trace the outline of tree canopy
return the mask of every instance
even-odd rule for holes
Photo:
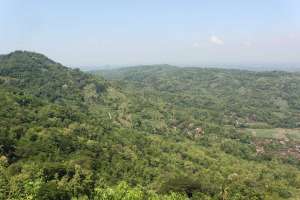
[[[233,70],[186,68],[180,68],[169,66],[148,66],[93,73],[84,73],[77,69],[70,69],[37,53],[19,51],[6,55],[0,56],[0,199],[40,199],[44,200],[71,199],[125,199],[173,200],[198,199],[297,199],[300,194],[300,164],[296,154],[285,156],[275,152],[281,144],[275,141],[268,143],[239,130],[246,128],[295,128],[299,127],[300,75],[282,72],[253,72]],[[257,144],[265,144],[265,153],[257,154]],[[285,145],[296,145],[298,141],[290,139]]]

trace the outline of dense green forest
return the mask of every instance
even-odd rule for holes
[[[169,104],[169,109],[173,108],[174,112],[182,110],[192,116],[198,121],[207,121],[219,124],[233,125],[238,122],[240,126],[260,125],[256,122],[261,122],[261,126],[283,127],[292,128],[300,127],[300,73],[275,72],[257,72],[234,70],[195,68],[180,68],[167,65],[160,66],[145,66],[126,68],[115,70],[103,71],[102,73],[106,78],[115,80],[122,81],[122,85],[126,84],[126,91],[140,93],[136,96],[143,94],[150,94]]]
[[[165,65],[155,66],[143,66],[88,73],[65,67],[40,54],[30,52],[18,51],[0,57],[0,199],[18,200],[23,199],[60,200],[76,199],[115,200],[127,199],[172,200],[252,200],[300,199],[300,136],[300,83],[300,74],[283,72],[255,72],[236,70],[193,68],[179,68]],[[281,130],[271,138],[267,131]]]

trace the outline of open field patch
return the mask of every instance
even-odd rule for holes
[[[246,133],[248,133],[257,138],[268,139],[289,140],[293,140],[298,141],[300,142],[300,129],[286,129],[282,128],[264,129],[252,129],[246,128],[248,129],[241,129],[241,132]]]

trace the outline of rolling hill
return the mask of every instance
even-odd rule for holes
[[[257,72],[238,70],[212,69],[210,68],[181,68],[165,65],[159,65],[157,66],[146,66],[123,68],[116,70],[101,71],[100,73],[107,79],[120,81],[122,85],[126,85],[135,89],[128,91],[140,91],[144,93],[157,93],[159,98],[163,101],[170,102],[175,106],[186,107],[193,110],[197,110],[197,113],[208,111],[217,113],[216,116],[211,117],[211,121],[218,121],[222,124],[227,125],[232,125],[237,122],[244,126],[262,123],[266,126],[285,127],[293,128],[300,127],[300,103],[300,74],[277,71],[269,72]],[[121,88],[126,90],[126,87]],[[205,119],[209,118],[206,115]]]
[[[101,72],[95,74],[87,73],[65,67],[40,54],[24,51],[17,51],[0,57],[0,199],[105,199],[165,199],[170,200],[183,199],[297,199],[300,193],[300,177],[299,160],[292,154],[282,156],[276,152],[280,144],[277,140],[267,143],[263,140],[250,134],[247,130],[251,128],[299,128],[299,74],[280,72],[270,72],[262,73],[234,70],[179,68],[171,66],[148,66]],[[258,145],[265,145],[265,152],[257,152]],[[296,145],[298,141],[290,139],[285,145]]]

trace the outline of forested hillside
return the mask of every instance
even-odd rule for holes
[[[300,163],[296,147],[299,143],[298,137],[300,101],[300,74],[280,72],[269,72],[261,73],[233,70],[187,68],[180,68],[169,66],[146,66],[101,72],[96,75],[65,67],[37,53],[17,51],[0,57],[0,199],[39,199],[44,200],[93,199],[97,200],[120,199],[168,199],[173,200],[182,199],[223,199],[262,199],[274,200],[279,199],[298,199],[300,195]],[[296,131],[282,139],[258,137],[258,130],[270,130],[275,128]],[[281,150],[285,148],[294,150],[289,153]],[[256,135],[251,133],[256,129]]]
[[[260,125],[257,123],[263,123],[262,126],[283,127],[293,128],[300,127],[300,74],[276,71],[272,72],[255,72],[239,70],[231,70],[203,68],[182,68],[166,65],[159,65],[155,66],[145,66],[125,68],[117,70],[110,70],[101,72],[106,78],[116,80],[122,81],[122,84],[135,89],[127,91],[138,91],[142,93],[156,93],[160,99],[180,108],[185,108],[191,111],[190,115],[196,116],[194,118],[209,120],[220,124],[231,125],[237,123],[242,126]]]

